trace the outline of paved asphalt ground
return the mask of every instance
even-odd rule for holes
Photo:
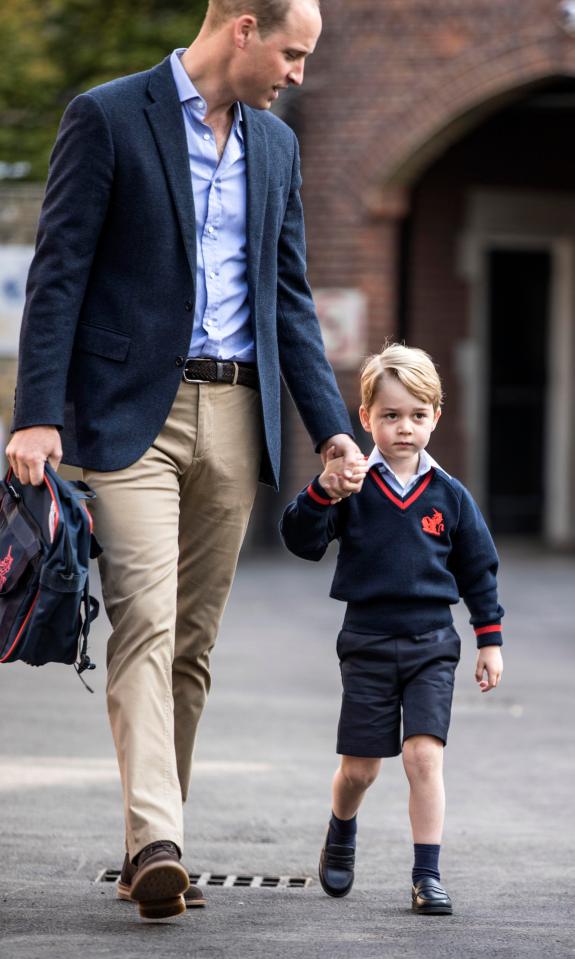
[[[341,901],[326,898],[316,880],[316,863],[328,815],[340,681],[334,647],[343,606],[327,599],[332,562],[310,565],[288,557],[278,560],[247,558],[242,561],[213,662],[214,688],[202,725],[191,800],[186,809],[186,865],[200,872],[313,877],[307,889],[209,888],[209,906],[166,924],[142,924],[133,905],[116,901],[114,885],[93,881],[103,868],[119,868],[122,855],[121,798],[104,703],[104,645],[108,625],[102,616],[92,645],[99,668],[92,675],[96,695],[87,694],[69,667],[33,670],[20,664],[0,667],[0,842],[0,956],[4,959],[192,957],[196,959],[304,959],[425,959],[485,956],[557,959],[575,955],[573,698],[575,559],[512,547],[503,550],[502,601],[507,608],[504,685],[483,697],[473,683],[474,642],[464,609],[458,607],[456,620],[465,644],[457,679],[452,732],[446,755],[448,812],[441,873],[455,903],[453,917],[416,917],[409,909],[411,850],[406,807],[407,791],[400,760],[389,760],[367,798],[360,816],[357,880],[351,896]]]

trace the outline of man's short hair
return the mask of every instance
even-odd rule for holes
[[[442,403],[442,388],[440,378],[431,357],[424,351],[418,348],[411,348],[396,342],[385,346],[382,352],[368,357],[361,370],[361,396],[363,406],[369,411],[375,400],[377,392],[383,378],[387,375],[394,377],[414,396],[422,402],[431,404],[436,411]]]
[[[256,17],[260,35],[264,37],[279,29],[284,25],[293,2],[293,0],[209,0],[207,15],[208,20],[213,27],[217,28],[227,20],[249,13]],[[319,7],[321,0],[309,0]]]

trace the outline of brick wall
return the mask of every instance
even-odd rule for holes
[[[307,228],[309,276],[312,286],[355,286],[367,293],[369,301],[369,350],[378,349],[386,335],[401,333],[398,268],[402,218],[411,208],[415,214],[411,265],[415,273],[407,277],[411,296],[411,330],[421,344],[437,353],[451,401],[457,398],[450,342],[466,328],[466,290],[452,273],[453,236],[461,217],[462,196],[447,179],[417,190],[417,183],[433,163],[477,125],[538,83],[555,76],[575,76],[575,40],[561,28],[556,0],[327,0],[323,5],[324,31],[316,52],[308,63],[305,84],[294,105],[292,119],[302,146],[303,195]],[[291,410],[284,498],[301,485],[318,464],[309,449],[309,440]],[[460,462],[462,431],[454,412],[446,413],[441,451],[455,470]],[[357,405],[357,377],[335,371],[349,407]],[[497,156],[488,182],[509,181],[509,167],[499,172]]]

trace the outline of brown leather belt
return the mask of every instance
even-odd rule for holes
[[[189,383],[200,382],[220,383],[245,386],[254,389],[259,389],[259,384],[256,365],[232,361],[223,361],[207,358],[189,358],[184,365],[183,376],[184,381]]]

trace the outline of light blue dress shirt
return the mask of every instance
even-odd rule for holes
[[[170,62],[183,112],[195,209],[197,260],[195,313],[189,356],[206,356],[222,359],[255,362],[255,350],[248,299],[246,229],[246,169],[241,106],[236,102],[234,120],[222,158],[218,160],[215,137],[210,127],[204,122],[207,105],[196,89],[181,63],[182,48],[173,51]]]
[[[375,446],[367,461],[368,469],[377,464],[381,475],[398,495],[405,497],[409,491],[418,481],[422,476],[428,472],[431,467],[438,469],[445,473],[441,466],[435,461],[425,449],[420,452],[417,471],[403,484],[389,465],[385,459],[377,446]]]

